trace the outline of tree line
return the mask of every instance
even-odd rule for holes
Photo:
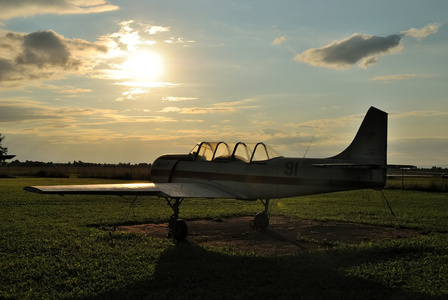
[[[126,163],[120,163],[116,164],[108,163],[93,163],[80,161],[76,161],[64,163],[55,163],[51,162],[33,161],[27,160],[23,162],[19,160],[15,160],[7,163],[12,167],[51,167],[55,166],[64,167],[111,167],[115,166],[124,167],[128,166],[141,167],[149,167],[152,165],[148,163],[140,163],[136,164]]]
[[[8,151],[8,148],[7,147],[3,147],[2,144],[2,143],[5,138],[5,136],[0,133],[0,155],[6,155]]]

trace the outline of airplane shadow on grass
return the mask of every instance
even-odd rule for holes
[[[390,274],[388,284],[382,283],[372,275],[370,279],[347,275],[346,270],[362,265],[374,264],[404,256],[421,255],[435,250],[430,247],[424,248],[389,248],[365,250],[353,249],[307,252],[291,256],[273,257],[266,257],[247,254],[235,253],[228,248],[220,252],[189,243],[183,243],[172,247],[161,255],[152,277],[121,288],[114,289],[89,299],[393,299],[440,299],[444,297],[433,297],[427,294],[417,293],[405,288],[406,279]]]

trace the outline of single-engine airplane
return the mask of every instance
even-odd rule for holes
[[[82,185],[30,186],[23,188],[27,191],[44,194],[85,194],[108,195],[151,195],[166,199],[167,203],[173,211],[169,224],[169,235],[176,240],[184,240],[189,232],[185,222],[179,218],[179,208],[184,198],[229,198],[241,200],[260,200],[264,206],[264,211],[255,215],[253,226],[263,231],[269,227],[268,200],[298,196],[368,188],[379,189],[385,187],[387,166],[387,113],[372,106],[368,111],[352,143],[343,152],[328,158],[290,158],[281,156],[272,149],[263,143],[247,144],[240,142],[232,145],[224,142],[200,142],[187,154],[165,154],[155,160],[151,169],[151,183]]]

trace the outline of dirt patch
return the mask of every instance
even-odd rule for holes
[[[224,218],[217,220],[192,220],[187,222],[189,231],[187,241],[194,244],[216,246],[224,246],[265,255],[285,255],[320,248],[329,248],[339,242],[348,243],[357,243],[368,241],[416,237],[419,233],[415,230],[365,225],[355,223],[323,222],[296,219],[279,216],[271,216],[268,230],[264,232],[259,231],[250,226],[253,217],[243,217]],[[168,223],[161,224],[147,224],[131,226],[121,226],[116,229],[127,232],[134,232],[156,237],[166,237],[168,232]]]

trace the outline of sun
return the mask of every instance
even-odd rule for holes
[[[139,52],[132,53],[129,57],[123,64],[122,69],[128,78],[138,81],[148,81],[157,80],[162,74],[164,69],[164,65],[163,60],[161,56],[153,52],[147,51],[137,51]]]

